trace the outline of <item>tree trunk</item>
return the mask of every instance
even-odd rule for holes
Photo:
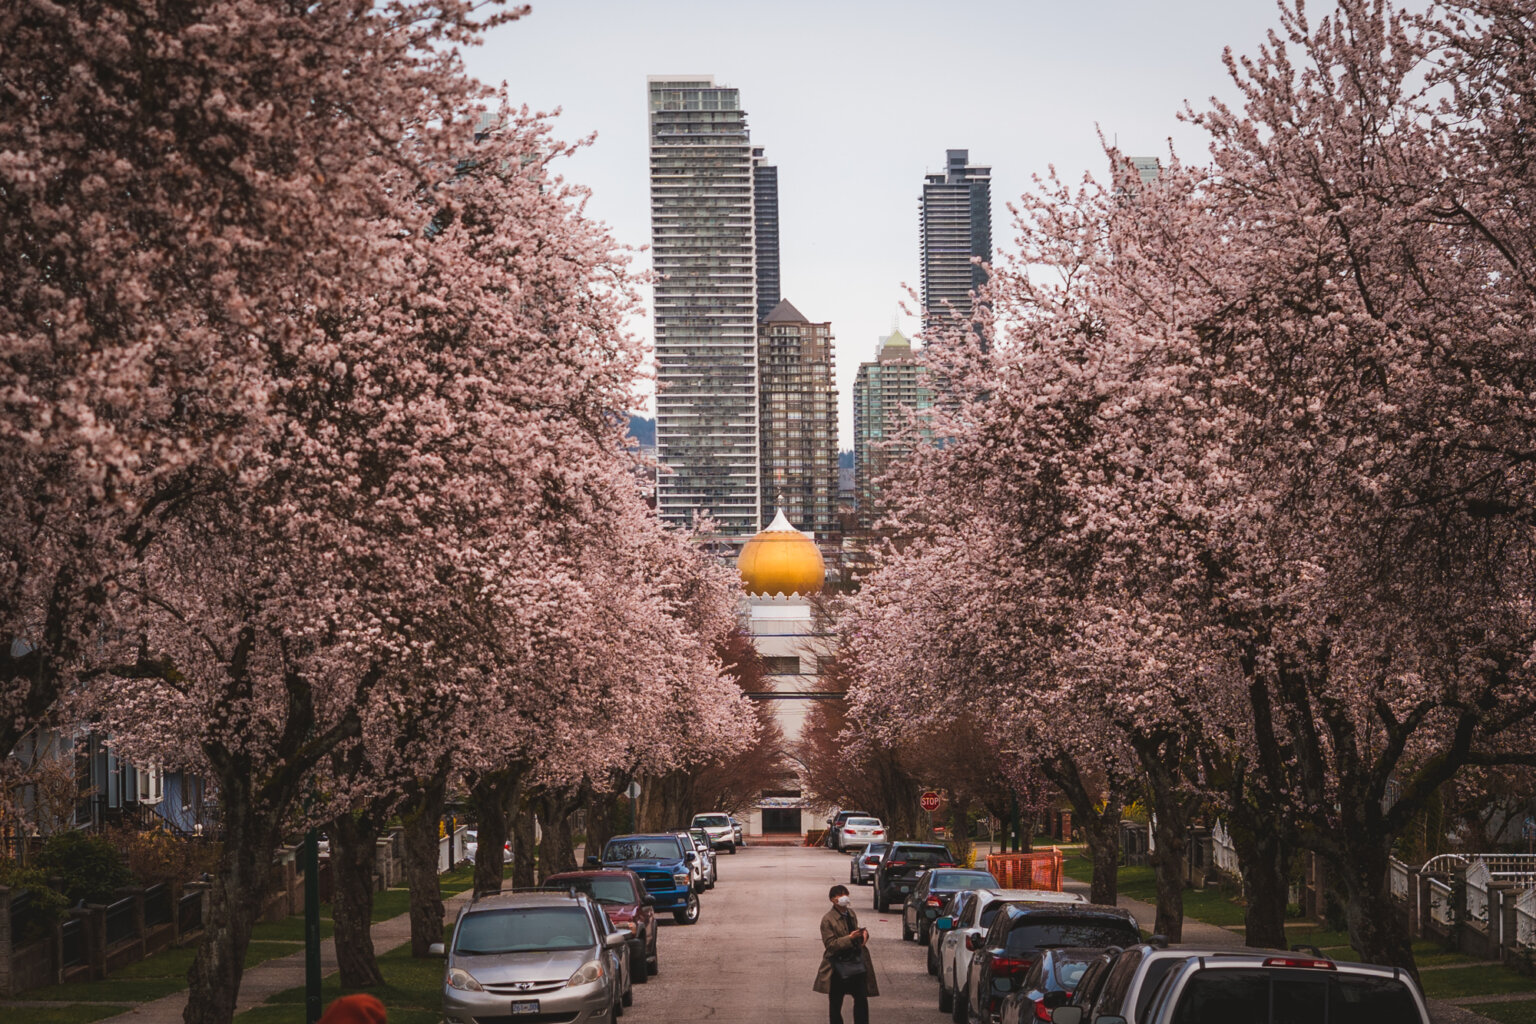
[[[371,931],[375,886],[376,842],[381,831],[374,816],[365,812],[361,814],[344,814],[327,825],[331,843],[332,913],[337,961],[343,988],[364,988],[382,985],[384,981],[377,962]]]
[[[569,820],[574,808],[566,795],[546,793],[535,804],[542,829],[539,845],[539,875],[541,880],[553,874],[577,869]]]
[[[969,804],[952,803],[950,807],[949,826],[949,845],[958,863],[965,864],[969,863],[973,847],[970,835],[969,822]]]
[[[1376,842],[1351,843],[1346,836],[1342,844],[1346,859],[1329,864],[1343,884],[1347,895],[1346,916],[1350,940],[1363,962],[1399,967],[1419,979],[1409,934],[1390,894],[1389,849]]]
[[[425,783],[416,797],[402,812],[405,843],[405,859],[410,898],[411,949],[413,957],[427,957],[430,944],[444,942],[443,926],[445,913],[438,870],[439,827],[445,803],[446,775],[445,770]]]
[[[1180,737],[1169,734],[1134,738],[1133,742],[1148,785],[1155,819],[1154,832],[1155,848],[1149,858],[1154,869],[1157,893],[1157,909],[1154,931],[1167,937],[1169,943],[1182,941],[1183,893],[1186,866],[1187,840],[1191,801],[1183,791],[1179,772],[1183,760],[1179,749]]]
[[[273,875],[272,858],[281,837],[280,815],[270,809],[262,813],[253,809],[248,780],[221,779],[224,831],[218,869],[211,885],[208,923],[189,974],[188,1000],[183,1015],[184,1024],[229,1024],[233,1017],[251,935]]]
[[[1124,795],[1111,786],[1106,789],[1101,805],[1096,793],[1090,791],[1074,759],[1065,753],[1041,763],[1040,770],[1067,798],[1073,809],[1075,818],[1083,828],[1093,868],[1090,899],[1093,904],[1117,906],[1121,816],[1124,805]]]
[[[586,802],[587,829],[586,834],[585,851],[587,855],[600,855],[609,838],[618,833],[615,824],[618,801],[613,794],[601,792],[589,792]]]
[[[509,836],[509,818],[520,794],[522,774],[513,768],[482,775],[471,788],[469,795],[478,819],[478,846],[474,869],[474,887],[477,892],[495,892],[501,888],[504,874],[505,844]]]
[[[1290,948],[1285,926],[1286,909],[1289,901],[1290,848],[1277,831],[1251,827],[1233,820],[1230,831],[1243,871],[1243,890],[1245,901],[1245,942],[1249,947],[1285,950]]]
[[[514,806],[511,819],[513,840],[512,884],[517,887],[529,887],[535,884],[536,866],[535,862],[536,834],[532,810],[525,796]]]

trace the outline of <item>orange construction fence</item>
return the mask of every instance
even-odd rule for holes
[[[1060,891],[1062,887],[1064,857],[1060,850],[1053,847],[1050,851],[990,854],[986,858],[986,868],[998,881],[1001,886],[1008,888],[1024,888]]]

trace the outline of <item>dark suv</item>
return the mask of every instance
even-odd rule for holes
[[[997,881],[988,871],[959,868],[928,870],[921,875],[911,894],[905,898],[902,910],[902,940],[916,939],[920,943],[928,943],[933,923],[940,915],[942,909],[956,891],[997,887]]]
[[[873,907],[878,912],[886,912],[891,902],[905,899],[917,885],[920,873],[928,869],[956,867],[954,857],[945,845],[897,841],[890,846],[875,869],[873,883]]]
[[[1141,941],[1136,919],[1125,909],[1087,904],[1007,905],[997,916],[986,934],[969,936],[966,943],[972,954],[965,991],[969,1001],[965,1011],[971,1024],[993,1024],[998,1018],[1002,998],[1016,990],[1045,947],[1075,947],[1095,949],[1129,945]]]

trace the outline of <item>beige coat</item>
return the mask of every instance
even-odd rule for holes
[[[820,930],[824,950],[813,987],[814,992],[830,993],[834,970],[831,961],[834,956],[845,953],[855,948],[855,942],[850,933],[859,928],[856,916],[850,909],[847,918],[834,907],[825,914],[820,923]],[[861,950],[866,972],[866,991],[868,996],[877,996],[879,991],[868,948],[866,944]]]

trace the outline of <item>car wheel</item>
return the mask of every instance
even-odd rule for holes
[[[903,913],[902,929],[901,930],[903,942],[912,941],[914,937],[914,932],[907,926],[905,913]]]
[[[941,978],[939,989],[938,1006],[939,1012],[949,1013],[953,1013],[954,999],[954,995],[943,983]]]
[[[927,945],[930,939],[930,932],[929,927],[925,921],[919,924],[917,931],[917,942]]]
[[[698,895],[690,891],[685,906],[674,911],[674,918],[677,923],[690,925],[694,924],[698,921],[700,909]]]
[[[727,852],[732,855],[735,855],[737,851],[737,847],[734,842],[728,847]]]
[[[927,970],[929,975],[937,976],[939,972],[939,965],[938,960],[931,945],[929,945],[927,955]]]
[[[631,956],[631,984],[644,984],[649,980],[648,959],[643,955],[637,959]]]
[[[633,989],[632,985],[625,989],[621,1001],[621,1007],[628,1007],[633,1005]]]
[[[955,1024],[968,1024],[969,1012],[968,1014],[969,994],[967,988],[962,988],[956,992],[952,1001],[951,1017]]]

